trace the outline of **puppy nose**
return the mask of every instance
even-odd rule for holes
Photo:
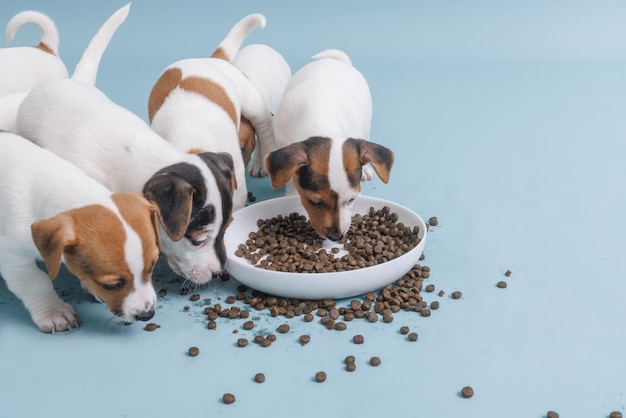
[[[137,314],[134,318],[138,321],[147,321],[153,318],[155,313],[154,310],[151,310],[143,312]]]
[[[330,231],[327,235],[327,239],[336,242],[340,241],[343,237],[343,234],[341,233],[330,233]]]

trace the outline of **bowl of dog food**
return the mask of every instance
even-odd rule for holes
[[[227,255],[226,269],[231,276],[250,288],[270,295],[307,300],[338,299],[360,295],[377,290],[400,279],[411,270],[418,261],[424,250],[428,229],[422,218],[410,209],[388,200],[361,195],[353,202],[351,227],[340,242],[320,239],[311,226],[298,196],[280,197],[252,204],[235,212],[224,238]]]

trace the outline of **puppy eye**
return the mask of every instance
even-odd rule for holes
[[[313,206],[317,208],[323,208],[325,205],[324,201],[320,200],[313,200],[309,199],[309,203]]]
[[[208,239],[208,236],[206,235],[203,236],[195,238],[191,238],[190,240],[193,246],[201,246],[205,244]]]
[[[116,291],[121,289],[125,287],[126,285],[126,280],[123,278],[119,279],[113,283],[101,283],[102,288],[109,291]]]

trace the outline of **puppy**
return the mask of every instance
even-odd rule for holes
[[[336,50],[326,50],[314,56],[315,60],[297,71],[287,85],[275,116],[275,135],[277,150],[267,155],[264,161],[273,187],[278,188],[287,185],[287,194],[298,193],[312,225],[320,237],[335,241],[341,239],[351,223],[351,208],[353,202],[360,192],[360,181],[372,178],[373,174],[365,165],[369,163],[383,182],[387,184],[394,159],[393,151],[369,141],[372,107],[368,84],[361,73],[352,66],[349,58],[344,52]]]
[[[51,279],[56,278],[62,263],[80,280],[83,287],[107,306],[109,310],[123,321],[148,320],[154,316],[156,296],[151,277],[153,269],[159,258],[160,247],[157,209],[138,193],[113,193],[69,162],[12,133],[0,132],[0,193],[4,197],[0,215],[0,273],[13,293],[21,299],[37,326],[44,332],[64,331],[78,325],[77,317],[71,306],[60,299],[53,287]],[[44,261],[48,271],[48,276],[35,264],[38,259]]]
[[[266,102],[266,106],[273,116],[275,113],[286,85],[291,77],[291,70],[289,65],[279,52],[265,44],[253,44],[241,48],[237,54],[233,63],[241,70],[257,89]],[[242,117],[239,133],[239,139],[245,165],[247,166],[253,155],[253,159],[248,172],[253,176],[260,177],[268,175],[263,165],[263,157],[272,150],[267,147],[274,144],[264,144],[265,150],[256,149],[256,134],[248,120]]]
[[[40,43],[35,47],[13,47],[0,49],[0,96],[7,94],[28,91],[41,82],[48,79],[67,78],[68,73],[63,61],[58,57],[59,35],[54,22],[47,16],[37,11],[23,11],[14,16],[7,25],[6,31],[7,41],[11,42],[20,26],[30,23],[37,25],[40,29],[42,34]]]
[[[210,151],[227,153],[232,157],[234,164],[236,187],[233,198],[233,210],[237,210],[245,206],[247,191],[245,175],[245,165],[239,143],[240,119],[245,118],[255,130],[259,131],[264,141],[273,143],[273,132],[271,116],[261,95],[247,77],[231,63],[248,33],[256,27],[264,27],[266,22],[264,16],[259,14],[250,14],[235,24],[210,58],[186,59],[174,63],[168,66],[154,85],[149,97],[148,111],[152,129],[180,150],[193,153]]]
[[[232,208],[232,157],[214,153],[186,154],[172,146],[152,130],[141,118],[113,102],[93,85],[97,71],[97,67],[105,42],[92,40],[70,79],[46,81],[37,86],[27,95],[17,113],[16,131],[30,140],[72,162],[113,191],[132,191],[141,192],[158,207],[160,218],[162,249],[172,270],[194,283],[204,284],[222,273],[226,260],[223,233],[231,218]],[[108,34],[109,38],[125,19],[129,9],[127,5],[114,14],[103,26],[97,35]]]

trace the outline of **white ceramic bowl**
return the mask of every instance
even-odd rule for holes
[[[235,255],[238,245],[246,241],[250,232],[258,231],[257,220],[275,217],[280,214],[287,215],[296,212],[306,216],[306,212],[300,202],[299,196],[287,196],[268,200],[253,204],[237,211],[233,215],[233,219],[225,234],[225,243],[227,255],[226,269],[232,277],[251,288],[271,295],[309,300],[318,300],[327,298],[340,299],[354,296],[377,290],[397,280],[407,273],[418,261],[424,250],[427,232],[426,225],[422,218],[408,208],[386,200],[360,195],[353,204],[353,214],[367,214],[371,206],[377,209],[388,206],[390,211],[398,214],[398,221],[410,227],[418,226],[420,243],[409,252],[392,260],[370,267],[350,271],[323,273],[293,273],[273,271],[255,267],[246,259]],[[323,248],[341,247],[342,245],[325,239]]]

